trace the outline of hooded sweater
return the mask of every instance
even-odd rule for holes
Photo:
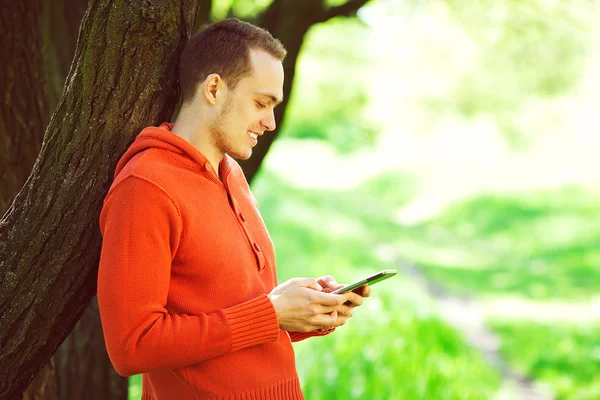
[[[303,399],[296,369],[292,342],[330,332],[295,333],[280,329],[274,307],[267,295],[277,284],[274,248],[256,201],[238,164],[227,154],[220,163],[220,180],[209,161],[191,144],[171,131],[173,124],[164,123],[157,127],[145,128],[121,158],[114,173],[114,181],[104,201],[99,223],[103,238],[98,278],[98,302],[108,355],[117,372],[124,377],[142,373],[142,400],[231,399]]]

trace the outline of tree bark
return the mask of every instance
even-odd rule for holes
[[[196,16],[193,32],[194,33],[198,32],[203,26],[210,23],[211,21],[212,4],[212,0],[199,0],[199,5],[198,10]]]
[[[71,333],[51,359],[52,364],[56,364],[56,382],[60,399],[112,400],[127,399],[128,395],[128,378],[122,377],[116,373],[108,357],[104,341],[103,333],[100,321],[97,298],[94,297]]]
[[[71,334],[59,348],[51,359],[37,375],[24,393],[24,400],[72,398],[96,398],[127,399],[128,389],[128,379],[117,375],[106,354],[98,312],[93,300],[73,330]],[[75,51],[80,25],[87,6],[87,0],[55,0],[44,2],[42,9],[42,19],[41,28],[43,45],[37,49],[43,57],[46,97],[49,110],[54,110],[63,88]],[[33,158],[30,163],[21,163],[13,168],[21,168],[28,175],[35,161]],[[36,87],[26,88],[21,85],[21,90],[36,90]],[[88,396],[83,396],[83,388],[87,388]],[[25,175],[18,186],[21,187],[27,176]],[[12,197],[17,192],[4,194]],[[40,134],[38,146],[43,141]],[[5,209],[0,209],[0,213],[4,213]],[[87,363],[84,359],[92,361]]]
[[[0,398],[17,399],[72,329],[95,292],[97,271],[101,240],[97,223],[103,199],[112,181],[112,174],[118,159],[143,127],[169,119],[178,97],[176,64],[182,48],[191,32],[197,9],[198,0],[137,2],[96,0],[91,2],[83,22],[74,61],[64,91],[44,136],[42,147],[31,174],[0,223],[0,371]]]
[[[4,1],[0,7],[0,19],[2,23],[2,45],[0,45],[0,56],[4,64],[0,71],[0,112],[2,116],[0,120],[0,214],[4,213],[30,173],[41,146],[44,130],[48,122],[49,115],[45,89],[43,60],[41,52],[42,40],[41,14],[42,8],[41,0],[23,2],[12,2]]]
[[[43,2],[42,17],[43,44],[41,49],[44,59],[44,67],[48,105],[51,112],[55,109],[59,99],[73,59],[77,42],[79,29],[82,19],[87,7],[87,0],[48,0]]]

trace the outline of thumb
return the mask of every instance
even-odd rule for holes
[[[330,287],[334,287],[338,286],[338,284],[335,279],[332,275],[326,275],[328,276],[324,276],[318,279],[318,282],[326,286]]]
[[[297,278],[292,282],[294,282],[294,286],[301,287],[306,287],[314,290],[321,291],[322,291],[322,287],[317,281],[315,278]]]

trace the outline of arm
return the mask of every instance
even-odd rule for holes
[[[265,294],[232,307],[196,315],[170,313],[166,308],[170,281],[171,263],[179,245],[182,223],[178,207],[168,194],[155,184],[141,177],[129,176],[116,185],[106,199],[100,218],[100,224],[103,240],[98,279],[98,300],[107,349],[110,359],[118,373],[125,376],[162,368],[172,369],[197,363],[254,345],[278,340],[279,328],[274,307]]]

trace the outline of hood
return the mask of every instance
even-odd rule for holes
[[[164,121],[159,127],[152,126],[144,128],[120,159],[115,170],[114,175],[115,179],[124,168],[128,162],[138,154],[152,148],[162,149],[183,155],[200,166],[204,166],[208,161],[196,148],[187,141],[172,132],[173,124]]]

